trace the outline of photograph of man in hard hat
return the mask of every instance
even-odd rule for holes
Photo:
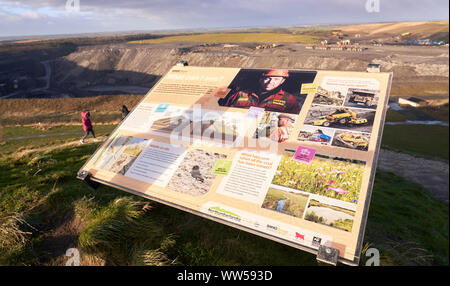
[[[270,139],[272,140],[280,143],[285,141],[289,139],[290,132],[293,128],[293,124],[295,121],[292,117],[284,114],[279,114],[278,119],[277,126],[274,128],[269,136]]]
[[[307,72],[291,71],[284,69],[273,69],[271,70],[241,70],[233,81],[229,86],[230,92],[223,98],[219,99],[219,105],[224,106],[243,108],[248,108],[252,106],[264,108],[267,111],[271,111],[296,114],[299,113],[305,99],[306,95],[300,95],[301,83],[309,83],[313,82],[315,76],[315,72]]]
[[[294,126],[295,120],[295,116],[290,114],[283,114],[275,112],[270,112],[266,111],[263,116],[259,122],[253,138],[268,138],[272,140],[280,143],[285,141],[289,139],[289,136]]]

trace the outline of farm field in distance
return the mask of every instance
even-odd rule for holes
[[[181,35],[169,36],[153,39],[133,41],[129,42],[132,44],[156,44],[178,42],[191,42],[214,43],[253,43],[251,42],[261,43],[314,43],[318,41],[317,37],[306,35],[279,33],[271,33],[262,32],[258,33],[209,33],[203,34]]]

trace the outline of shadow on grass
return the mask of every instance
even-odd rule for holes
[[[71,247],[78,247],[80,254],[100,258],[104,265],[295,265],[318,265],[313,255],[224,225],[157,203],[104,186],[92,191],[75,178],[77,171],[99,145],[89,144],[53,151],[41,161],[28,157],[19,162],[0,161],[0,168],[6,168],[13,164],[9,176],[17,175],[8,187],[0,183],[3,191],[0,195],[0,208],[2,216],[16,213],[19,206],[27,222],[35,228],[23,247],[10,251],[0,248],[0,265],[61,265],[65,263],[65,251]],[[448,205],[436,200],[424,189],[392,174],[379,171],[376,176],[364,245],[377,248],[381,255],[381,265],[448,265]],[[21,204],[12,205],[4,200],[24,200],[24,192],[14,194],[13,189],[24,185],[37,192],[34,197]],[[34,173],[36,168],[43,169],[35,176],[23,176],[24,172]],[[365,254],[361,253],[361,266],[365,263]],[[53,173],[60,174],[55,177],[49,176]]]

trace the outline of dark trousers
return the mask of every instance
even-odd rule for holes
[[[87,129],[85,132],[85,134],[83,138],[82,139],[82,140],[86,139],[86,138],[89,134],[90,132],[94,138],[96,138],[93,129]]]

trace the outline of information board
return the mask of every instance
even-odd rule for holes
[[[320,245],[338,249],[339,261],[352,265],[358,264],[360,255],[387,105],[392,73],[375,73],[270,69],[213,68],[186,66],[174,66],[148,93],[99,148],[79,171],[78,177],[101,183],[247,231],[316,254]]]

